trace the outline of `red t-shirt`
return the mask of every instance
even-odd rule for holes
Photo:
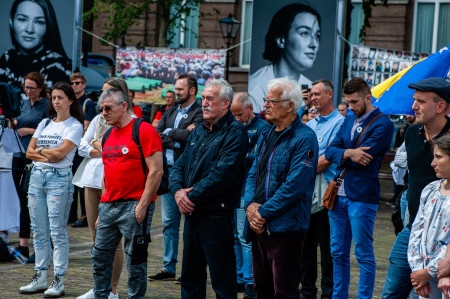
[[[102,152],[102,158],[104,166],[104,171],[106,192],[101,197],[101,202],[112,202],[118,200],[140,200],[145,187],[146,176],[142,170],[142,162],[139,150],[132,138],[132,128],[135,120],[132,120],[128,125],[120,129],[113,127],[111,133],[105,142]],[[142,122],[139,132],[139,138],[145,158],[149,156],[158,151],[162,152],[162,142],[160,137],[156,130],[147,122]],[[156,200],[156,193],[153,199]]]
[[[133,111],[135,115],[139,118],[142,118],[143,116],[143,112],[142,108],[137,105],[133,105]]]

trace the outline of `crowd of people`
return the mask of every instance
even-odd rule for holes
[[[111,76],[105,80],[98,104],[87,98],[84,93],[86,78],[77,72],[70,76],[70,84],[62,81],[54,84],[47,99],[44,75],[30,72],[25,78],[23,89],[27,97],[22,103],[20,116],[10,120],[25,151],[13,159],[17,169],[32,163],[31,177],[27,192],[17,187],[21,208],[18,250],[34,264],[35,273],[29,283],[18,288],[21,294],[44,293],[44,297],[59,297],[65,294],[65,278],[69,265],[69,239],[67,227],[75,201],[80,200],[82,216],[73,215],[72,227],[88,226],[92,241],[93,288],[77,298],[119,298],[117,290],[125,257],[128,274],[128,298],[145,298],[148,282],[175,281],[181,284],[180,298],[206,298],[207,266],[216,298],[236,298],[239,291],[246,298],[318,298],[318,246],[320,246],[320,298],[349,298],[350,268],[350,247],[353,239],[355,256],[359,267],[358,298],[373,298],[376,270],[373,237],[375,219],[380,201],[379,173],[382,161],[390,146],[394,128],[392,121],[371,103],[370,87],[363,78],[350,79],[343,88],[345,101],[334,107],[335,90],[332,83],[324,78],[313,81],[310,88],[302,89],[295,80],[285,77],[269,80],[264,101],[264,119],[254,112],[252,99],[247,92],[234,92],[230,84],[221,78],[205,82],[201,103],[196,100],[198,81],[194,75],[180,74],[176,79],[174,89],[165,93],[167,106],[153,125],[138,118],[125,79]],[[450,290],[450,253],[445,250],[449,241],[448,220],[450,137],[449,105],[450,101],[450,83],[443,79],[429,78],[409,85],[414,91],[415,120],[400,132],[395,162],[407,169],[407,189],[397,194],[407,198],[401,213],[404,227],[398,234],[389,257],[389,267],[381,298],[440,298]],[[154,210],[161,201],[164,249],[161,271],[147,275],[147,253]],[[333,208],[325,209],[322,205],[322,198],[329,183],[337,179],[341,182]],[[184,217],[181,275],[177,277],[180,225]],[[169,191],[157,198],[157,192],[166,170],[169,176]],[[49,267],[53,253],[53,280],[48,285]],[[34,255],[30,255],[28,241],[32,230]],[[7,244],[9,235],[2,230],[0,236]],[[14,173],[14,179],[19,187],[20,174]]]

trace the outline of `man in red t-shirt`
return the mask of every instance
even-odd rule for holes
[[[150,227],[156,200],[156,193],[159,186],[163,171],[162,141],[155,129],[148,123],[142,122],[139,131],[139,138],[147,167],[145,174],[142,168],[141,153],[132,138],[132,129],[135,118],[128,113],[128,104],[127,97],[120,89],[112,88],[104,91],[100,98],[100,110],[107,122],[113,128],[103,147],[102,156],[104,167],[104,193],[101,198],[99,206],[99,216],[96,237],[92,252],[94,276],[94,292],[97,297],[107,298],[111,291],[111,280],[113,260],[117,245],[123,236],[129,274],[128,287],[128,294],[141,298],[145,297],[147,282],[147,249],[150,238]]]

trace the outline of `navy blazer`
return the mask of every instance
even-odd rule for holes
[[[177,160],[184,150],[187,140],[189,136],[192,131],[185,129],[190,125],[194,123],[196,127],[203,123],[203,113],[200,105],[196,102],[194,102],[189,110],[188,109],[187,117],[180,120],[179,124],[177,129],[173,129],[177,114],[178,114],[178,105],[173,106],[163,113],[162,119],[160,121],[156,129],[160,135],[162,140],[164,150],[169,149],[174,150],[174,160]],[[172,128],[168,135],[162,134],[166,128]],[[179,148],[174,148],[174,142],[179,142],[181,147]]]
[[[346,195],[350,200],[355,201],[377,204],[380,202],[380,189],[378,177],[382,161],[391,143],[394,127],[392,122],[387,116],[383,115],[374,121],[367,130],[362,137],[359,147],[371,147],[366,152],[373,156],[373,160],[366,166],[354,162],[350,159],[343,160],[342,158],[346,149],[355,148],[355,144],[362,130],[355,130],[353,141],[351,138],[351,131],[357,115],[350,115],[345,118],[340,130],[325,152],[325,158],[330,161],[338,165],[336,176],[340,173],[343,168],[347,169],[344,179],[344,188]],[[364,128],[372,118],[381,113],[378,107],[374,110],[364,122],[360,129]]]

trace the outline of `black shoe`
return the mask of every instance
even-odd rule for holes
[[[238,293],[242,293],[246,291],[245,290],[246,288],[244,283],[238,283],[237,285]]]
[[[177,278],[174,282],[174,284],[181,284],[181,277]]]
[[[148,276],[148,280],[151,281],[174,281],[175,279],[175,274],[170,273],[165,271],[164,269],[161,269],[158,273],[152,276]]]
[[[86,216],[82,216],[84,217],[80,217],[78,220],[71,224],[71,225],[73,228],[86,227],[88,226],[87,220]]]
[[[30,256],[27,261],[27,263],[32,263],[30,264],[35,263],[35,253],[34,253],[31,255]]]
[[[246,299],[256,299],[256,293],[254,289],[253,284],[248,284],[245,288],[245,290],[243,298]]]

